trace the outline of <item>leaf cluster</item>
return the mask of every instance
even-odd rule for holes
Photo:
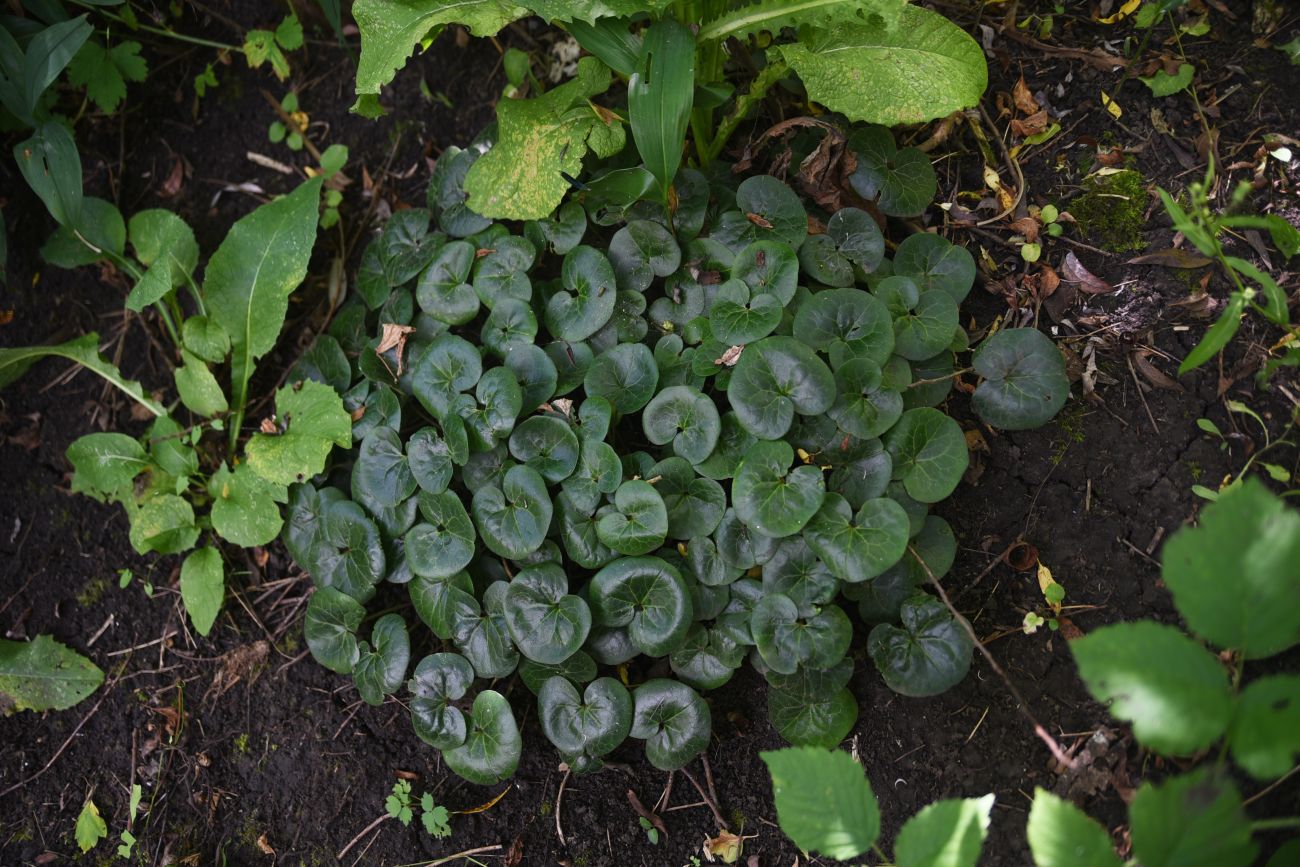
[[[363,699],[376,705],[405,687],[415,731],[467,780],[491,782],[513,774],[523,744],[503,694],[476,685],[518,673],[537,698],[542,729],[575,772],[589,771],[628,736],[642,740],[652,765],[680,768],[707,745],[712,726],[701,692],[719,687],[748,659],[769,678],[772,722],[791,742],[835,745],[855,722],[848,602],[872,625],[867,648],[888,686],[909,696],[939,693],[965,676],[973,649],[942,603],[921,591],[926,566],[940,576],[952,565],[957,543],[947,523],[927,511],[953,491],[969,460],[962,430],[936,406],[949,395],[956,353],[968,347],[956,313],[975,277],[971,255],[935,235],[913,235],[887,259],[881,229],[866,212],[846,208],[824,219],[825,233],[809,234],[810,215],[793,190],[771,176],[715,181],[683,168],[675,213],[643,200],[611,214],[600,191],[579,192],[549,220],[528,222],[520,235],[465,208],[465,183],[479,150],[444,153],[430,185],[427,208],[397,212],[364,253],[356,292],[290,376],[327,383],[342,392],[357,447],[311,483],[291,487],[283,541],[318,586],[306,613],[306,641],[319,662],[353,678]],[[975,410],[1003,428],[1026,427],[1050,419],[1069,391],[1060,354],[1041,332],[1017,328],[993,335],[975,351]],[[641,658],[664,658],[673,678],[653,677],[635,686],[600,672]],[[367,605],[392,611],[367,624]]]

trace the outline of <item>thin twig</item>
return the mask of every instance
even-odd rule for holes
[[[567,847],[567,842],[562,829],[562,802],[563,796],[570,774],[570,770],[566,768],[557,793],[555,808],[555,825],[558,838],[562,847]]]
[[[27,778],[7,788],[0,792],[1,798],[33,782],[50,769],[89,720],[100,708],[117,683],[119,678],[115,678],[108,685],[104,687],[98,700],[89,712],[77,725],[59,748],[42,768]]]
[[[443,865],[459,859],[467,858],[471,856],[500,850],[503,844],[493,844],[463,851],[428,862],[424,867],[439,867]]]
[[[1053,756],[1062,766],[1073,770],[1075,763],[1051,736],[1029,708],[1028,704],[1020,692],[1000,665],[979,639],[970,623],[953,605],[943,587],[919,552],[910,544],[908,549],[921,565],[929,580],[936,589],[941,599],[954,618],[964,629],[975,646],[998,676],[1017,703],[1017,708],[1030,723],[1036,736],[1046,745]]]
[[[722,815],[715,801],[688,770],[682,767],[681,771],[693,785],[702,798],[706,801],[718,824],[722,830],[730,831],[728,824]]]
[[[366,835],[376,828],[383,822],[392,817],[385,814],[380,816],[371,823],[354,837],[336,856],[336,860],[341,861],[350,850]]]

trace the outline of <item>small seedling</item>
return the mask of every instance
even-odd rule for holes
[[[127,822],[127,828],[122,831],[120,835],[121,843],[118,847],[117,852],[118,857],[124,859],[130,859],[134,846],[137,841],[131,830],[138,809],[142,798],[142,787],[138,784],[133,784],[131,789]]]
[[[273,121],[268,128],[268,137],[272,143],[284,142],[292,151],[300,151],[304,145],[304,139],[301,131],[306,130],[309,123],[309,117],[305,112],[300,110],[297,94],[290,90],[281,100],[280,107],[293,123],[292,129],[280,120]]]
[[[87,798],[77,819],[74,834],[78,846],[83,853],[90,851],[107,835],[107,826],[98,809],[91,798]]]
[[[638,821],[648,840],[652,845],[656,845],[659,841],[659,832],[646,816],[639,816]]]
[[[418,809],[421,814],[421,822],[427,834],[439,839],[449,837],[452,832],[449,822],[451,812],[444,806],[436,805],[431,794],[426,792],[417,801],[413,795],[411,783],[406,780],[397,780],[385,801],[385,809],[388,816],[395,818],[408,828]]]

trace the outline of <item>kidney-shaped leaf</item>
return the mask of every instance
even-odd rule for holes
[[[614,561],[597,572],[591,581],[590,600],[593,614],[597,623],[607,627],[626,627],[632,643],[646,655],[663,656],[680,646],[692,621],[693,610],[688,589],[679,572],[659,557],[626,557]]]
[[[648,439],[657,446],[672,443],[674,453],[694,464],[701,463],[712,453],[717,444],[721,429],[721,420],[715,404],[697,389],[681,385],[666,387],[656,395],[645,408],[642,418],[643,429]]]
[[[658,371],[653,354],[649,347],[639,343],[622,343],[596,357],[592,362],[584,379],[584,386],[588,397],[601,397],[607,399],[618,413],[625,415],[642,409],[654,395],[658,382]]]
[[[626,739],[631,729],[634,709],[632,696],[620,682],[610,677],[601,677],[588,684],[581,695],[567,678],[556,676],[547,680],[538,693],[539,721],[546,736],[565,757],[589,756],[594,758],[606,755]]]
[[[867,126],[854,129],[847,144],[857,158],[855,170],[849,179],[850,186],[861,196],[869,201],[874,201],[884,214],[903,217],[920,215],[934,199],[937,189],[936,176],[927,154],[917,148],[897,148],[893,136],[887,128],[879,126]]]
[[[772,336],[746,347],[733,371],[727,392],[739,422],[750,432],[761,439],[779,439],[789,429],[795,414],[816,415],[826,412],[834,402],[836,393],[833,375],[816,353],[801,341],[792,337]]]
[[[963,679],[970,667],[973,647],[969,636],[953,618],[942,602],[926,594],[920,594],[904,601],[900,613],[902,628],[889,624],[878,624],[868,636],[868,650],[888,687],[900,694],[917,697],[936,695],[947,690]]]
[[[635,690],[635,713],[630,736],[646,741],[646,755],[651,764],[662,770],[673,770],[683,767],[707,748],[711,734],[711,715],[708,705],[694,690],[684,684],[672,680],[660,678],[647,681]]]
[[[840,661],[847,651],[852,634],[852,627],[844,611],[834,604],[825,605],[809,616],[802,616],[797,605],[788,597],[777,592],[763,597],[753,609],[751,617],[751,632],[764,662],[774,671],[781,674],[793,674],[801,665],[813,669],[826,669]]]
[[[823,472],[815,466],[801,464],[793,469],[794,451],[786,441],[762,441],[751,448],[739,466],[732,484],[732,496],[737,516],[754,531],[766,536],[778,538],[794,535],[817,513],[826,493]]]
[[[818,555],[836,577],[850,583],[865,581],[875,577],[898,562],[906,550],[909,524],[906,513],[898,503],[886,497],[869,499],[855,514],[845,499],[837,494],[828,494],[817,513],[809,522],[804,533],[804,540]]]
[[[971,399],[973,409],[990,425],[1008,430],[1021,430],[1040,426],[1052,418],[1063,406],[1069,393],[1069,382],[1061,353],[1047,336],[1033,328],[1002,329],[984,341],[974,354],[971,365],[983,379]]]
[[[339,674],[351,674],[359,656],[359,649],[355,634],[365,616],[365,607],[348,595],[331,587],[320,587],[311,595],[304,618],[304,636],[312,655],[320,664]]]
[[[412,695],[410,707],[413,727],[418,737],[430,745],[443,750],[454,748],[464,743],[467,731],[466,721],[461,710],[450,703],[465,696],[474,680],[474,670],[464,657],[454,653],[437,653],[427,656],[418,663],[407,686]]]
[[[786,741],[796,746],[816,746],[832,749],[846,737],[858,718],[858,707],[853,695],[846,685],[853,672],[853,661],[846,658],[825,670],[804,669],[789,675],[769,672],[768,715],[773,725]]]
[[[622,483],[615,493],[612,510],[600,516],[595,530],[601,543],[622,554],[633,556],[646,554],[660,547],[667,537],[668,517],[664,501],[653,485],[644,480],[633,480]]]
[[[617,295],[614,269],[604,254],[594,248],[584,245],[575,248],[565,255],[561,276],[562,290],[551,296],[546,305],[545,320],[547,330],[557,339],[574,342],[587,339],[605,326],[613,315]]]
[[[465,740],[462,745],[443,751],[443,759],[451,770],[470,782],[482,785],[490,785],[512,776],[517,768],[522,749],[522,740],[508,703],[504,696],[494,690],[485,690],[476,695]]]
[[[936,409],[925,407],[905,411],[898,422],[884,437],[884,443],[893,460],[894,478],[901,480],[907,493],[921,504],[939,502],[951,494],[967,469],[969,458],[965,437],[956,421]]]
[[[591,627],[591,614],[586,603],[580,597],[568,594],[568,580],[562,568],[554,563],[544,563],[527,567],[519,572],[510,583],[505,596],[505,617],[512,639],[526,658],[545,664],[557,665],[579,650],[586,640]]]
[[[397,691],[404,681],[409,663],[410,647],[406,624],[400,614],[383,615],[374,625],[370,645],[362,641],[359,645],[359,654],[353,670],[354,679],[359,693],[363,700],[372,705],[382,704],[384,697]]]
[[[538,549],[545,537],[551,522],[553,508],[543,477],[535,470],[526,466],[515,466],[506,472],[501,487],[487,486],[479,488],[473,496],[471,510],[484,544],[499,556],[518,560]]]

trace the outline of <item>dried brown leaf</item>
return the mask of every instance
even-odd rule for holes
[[[1108,294],[1115,291],[1113,286],[1090,272],[1079,260],[1073,252],[1068,252],[1063,260],[1060,272],[1061,279],[1067,283],[1074,284],[1080,291],[1090,294]]]
[[[1012,95],[1018,110],[1024,115],[1032,115],[1040,110],[1039,104],[1029,89],[1022,75],[1013,87]]]
[[[1212,260],[1198,253],[1183,248],[1169,247],[1171,248],[1151,252],[1127,260],[1126,264],[1139,265],[1153,265],[1173,268],[1188,269],[1200,267],[1211,264]]]
[[[404,351],[406,341],[409,335],[415,331],[414,326],[402,325],[391,323],[384,323],[382,327],[381,338],[375,350],[376,354],[380,355],[394,349],[397,362],[396,376],[401,377],[404,367]]]

